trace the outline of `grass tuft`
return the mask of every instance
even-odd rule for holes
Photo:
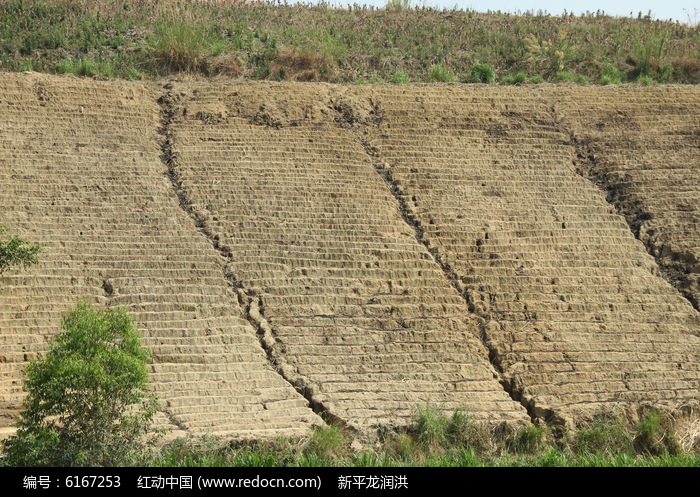
[[[471,66],[468,73],[467,82],[472,83],[478,83],[491,84],[495,83],[495,72],[493,68],[488,64],[484,63],[476,63]]]
[[[437,64],[430,67],[429,78],[430,82],[453,82],[458,81],[456,77],[451,71],[448,67],[442,64]]]
[[[172,21],[170,22],[160,22],[156,27],[155,40],[152,52],[153,61],[164,71],[169,72],[187,72],[206,71],[207,30],[202,26],[182,21]]]
[[[673,424],[670,417],[661,413],[658,410],[652,409],[636,424],[636,436],[634,439],[634,444],[638,451],[658,456],[667,454],[676,455],[680,453],[680,447],[676,439]]]

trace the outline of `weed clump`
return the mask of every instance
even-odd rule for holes
[[[495,83],[495,72],[493,68],[488,64],[484,63],[476,63],[471,66],[468,73],[467,82],[472,83],[478,83],[491,84]]]
[[[618,84],[622,83],[622,74],[620,70],[616,67],[610,63],[605,63],[601,68],[600,83],[604,85],[613,84]]]
[[[39,262],[37,256],[41,249],[40,245],[30,242],[20,237],[14,236],[4,241],[0,240],[0,275],[11,268],[17,266],[26,268]],[[0,236],[9,231],[8,228],[0,225]]]
[[[672,421],[669,416],[661,414],[658,410],[652,409],[636,424],[636,435],[634,439],[634,444],[637,450],[640,452],[658,456],[666,454],[675,455],[680,454],[680,447],[676,438]]]
[[[531,82],[530,78],[528,76],[524,71],[520,71],[514,75],[508,75],[502,78],[501,83],[507,85],[515,85],[517,86]]]
[[[457,81],[457,78],[451,71],[448,67],[442,64],[436,64],[431,67],[429,74],[429,78],[431,82],[453,82]]]
[[[401,434],[397,441],[400,454],[404,457],[418,453],[425,455],[432,455],[462,449],[470,451],[476,454],[489,454],[495,449],[492,436],[487,427],[477,422],[463,410],[455,410],[451,416],[446,416],[433,406],[427,406],[418,408],[413,427],[405,434]]]
[[[625,423],[619,415],[609,412],[599,412],[587,423],[583,424],[571,435],[570,446],[573,451],[578,454],[633,454],[634,449],[630,435]]]
[[[554,78],[554,82],[561,82],[581,84],[590,84],[588,79],[585,75],[576,74],[566,71],[560,71],[555,74]]]
[[[163,70],[169,72],[177,72],[181,71],[190,72],[206,70],[206,42],[208,34],[203,26],[181,21],[160,22],[156,27],[155,42],[152,51],[152,57],[157,65]]]
[[[392,83],[397,84],[407,84],[411,82],[410,78],[407,73],[403,71],[397,70],[391,77],[389,81]]]
[[[315,427],[313,432],[302,451],[307,461],[317,461],[321,462],[336,459],[348,455],[350,446],[350,442],[347,436],[343,432],[341,428],[335,425],[330,425],[321,427]]]

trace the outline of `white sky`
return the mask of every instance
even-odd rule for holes
[[[450,8],[471,9],[483,12],[488,10],[508,12],[524,12],[528,10],[534,11],[543,10],[555,15],[562,13],[564,9],[570,12],[578,13],[601,10],[605,11],[608,15],[621,16],[628,16],[632,11],[635,18],[641,10],[645,16],[650,9],[654,19],[672,20],[686,23],[697,24],[700,20],[700,0],[691,1],[685,0],[628,0],[614,1],[592,0],[570,0],[566,2],[550,0],[412,0],[410,5],[423,5],[442,8]],[[380,6],[386,6],[386,0],[328,0],[331,5],[345,6],[352,3]]]

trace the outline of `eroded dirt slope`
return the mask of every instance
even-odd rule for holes
[[[644,88],[625,88],[579,89],[575,92],[551,91],[547,95],[563,127],[577,145],[577,166],[582,174],[590,178],[606,191],[608,199],[624,214],[633,230],[657,259],[666,275],[698,310],[700,304],[700,95],[695,87]]]
[[[431,403],[448,411],[463,407],[480,420],[499,421],[527,420],[526,411],[503,390],[479,337],[480,325],[400,213],[399,205],[347,123],[356,119],[368,124],[374,117],[369,102],[349,96],[344,88],[319,85],[237,85],[174,86],[173,94],[188,93],[176,106],[172,140],[184,191],[196,211],[230,256],[229,270],[237,277],[270,328],[271,350],[285,376],[302,387],[332,415],[359,429],[376,424],[406,424],[414,414],[416,406]]]
[[[214,432],[241,438],[303,433],[320,420],[312,409],[363,431],[376,424],[405,425],[417,405],[431,403],[445,409],[464,408],[483,421],[525,421],[530,416],[558,420],[587,416],[602,406],[653,404],[677,407],[700,400],[700,317],[690,303],[697,294],[698,124],[696,113],[700,92],[697,88],[506,88],[449,85],[344,87],[321,84],[175,82],[165,85],[95,81],[30,74],[1,74],[0,79],[0,223],[45,246],[40,265],[0,277],[0,428],[11,425],[22,400],[22,370],[28,360],[46,350],[47,338],[57,332],[61,315],[83,296],[102,306],[125,305],[154,352],[152,384],[162,401],[162,423],[195,433]]]
[[[305,433],[310,424],[321,421],[309,408],[307,401],[273,370],[225,275],[219,255],[178,204],[157,141],[162,114],[153,89],[136,84],[94,82],[82,79],[3,73],[0,100],[0,204],[3,222],[28,239],[44,244],[40,265],[26,271],[8,273],[0,279],[0,372],[0,404],[3,426],[11,423],[22,398],[22,370],[27,360],[46,350],[47,338],[59,330],[60,316],[82,296],[102,306],[124,306],[134,318],[153,354],[152,385],[162,402],[164,418],[175,427],[198,433],[224,433],[240,437]]]
[[[698,314],[673,286],[662,277],[656,263],[596,184],[576,172],[577,149],[546,99],[548,89],[458,88],[421,87],[408,89],[381,87],[357,92],[370,95],[383,119],[368,131],[369,141],[424,240],[453,275],[474,312],[488,319],[485,336],[498,364],[513,387],[536,415],[571,418],[614,404],[655,403],[677,405],[698,400],[700,383],[700,346]],[[557,90],[573,101],[592,97],[584,89]],[[697,225],[679,220],[667,230],[692,231],[697,237]],[[688,179],[700,177],[700,164],[688,163]],[[631,92],[639,106],[654,95]],[[687,202],[697,207],[697,197],[688,196]],[[633,158],[638,147],[631,147],[626,153]],[[664,121],[648,125],[664,129]]]

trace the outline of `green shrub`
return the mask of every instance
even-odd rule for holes
[[[636,80],[640,78],[649,77],[653,77],[660,63],[663,59],[669,35],[665,34],[658,35],[654,33],[650,33],[643,42],[637,42],[634,52],[631,58],[635,66],[630,74],[631,78]]]
[[[398,70],[390,77],[390,82],[396,84],[407,84],[411,82],[410,78],[406,72]]]
[[[622,73],[618,68],[613,65],[609,63],[605,63],[601,69],[600,83],[604,85],[613,84],[620,84],[622,81]]]
[[[62,318],[63,332],[55,337],[52,347],[44,358],[30,363],[27,369],[26,389],[28,393],[16,435],[4,442],[5,464],[12,466],[111,466],[135,463],[143,455],[144,439],[157,407],[156,399],[146,392],[148,351],[140,347],[140,340],[132,321],[123,309],[94,310],[91,305],[82,302]]]
[[[255,41],[251,50],[251,54],[249,61],[254,70],[253,75],[254,79],[264,79],[270,76],[271,64],[279,57],[279,52],[276,39],[264,33],[259,33]]]
[[[493,84],[495,81],[495,72],[493,68],[488,64],[484,63],[478,63],[472,65],[469,70],[467,82],[472,83],[478,83]]]
[[[518,74],[505,76],[501,81],[503,84],[510,85],[520,85],[524,84],[528,82],[528,77],[526,73],[522,71],[516,73]]]
[[[464,449],[474,454],[486,454],[493,448],[492,435],[488,429],[477,422],[469,415],[465,412],[461,410],[455,410],[449,419],[446,429],[446,436],[448,444],[445,449],[457,448]]]
[[[445,446],[447,442],[447,436],[449,423],[449,419],[440,413],[437,408],[427,404],[425,407],[419,406],[417,409],[417,413],[415,421],[415,438],[417,442],[421,447],[430,451],[438,449]]]
[[[61,74],[75,74],[75,64],[73,59],[64,59],[57,64],[55,69],[56,73]]]
[[[515,432],[514,436],[507,442],[507,447],[512,451],[516,453],[529,454],[539,454],[544,448],[548,446],[549,436],[549,432],[548,428],[535,425],[530,425],[521,428]]]
[[[37,263],[38,261],[37,255],[41,249],[40,245],[28,242],[22,238],[14,236],[4,241],[0,240],[0,275],[12,267],[19,266],[26,268]],[[0,236],[8,232],[8,228],[0,225]]]
[[[77,59],[65,59],[57,64],[56,68],[56,72],[60,74],[73,74],[79,76],[83,76],[90,77],[98,75],[100,72],[100,65],[94,61],[80,57]],[[112,69],[110,64],[107,71],[111,74]]]
[[[588,84],[589,80],[584,75],[580,75],[576,74],[566,71],[560,71],[555,74],[554,79],[553,77],[554,82],[564,82],[582,84]]]
[[[125,75],[126,79],[131,80],[137,80],[142,78],[141,74],[137,69],[132,67],[127,70]]]
[[[432,454],[459,449],[464,449],[477,454],[485,454],[491,451],[493,447],[492,435],[488,429],[475,421],[469,414],[462,410],[457,409],[449,417],[444,415],[435,407],[428,405],[424,407],[418,407],[413,430],[413,437],[418,447],[428,454]],[[405,452],[411,452],[412,448],[404,440]]]
[[[673,67],[670,63],[665,63],[660,66],[658,70],[658,74],[656,78],[658,82],[663,83],[667,83],[671,80],[673,73]]]
[[[324,460],[344,455],[349,448],[349,442],[346,436],[338,426],[331,425],[320,427],[315,427],[311,437],[304,447],[303,454],[308,457],[315,457]]]
[[[653,86],[657,84],[656,80],[653,78],[649,76],[638,76],[635,82],[643,86]]]
[[[453,82],[457,81],[457,79],[447,66],[441,64],[437,64],[432,66],[430,70],[429,77],[431,82]]]

